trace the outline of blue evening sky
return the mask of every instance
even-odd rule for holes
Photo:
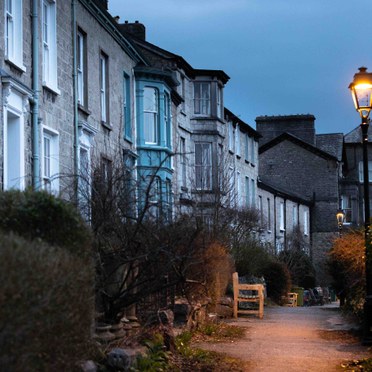
[[[369,17],[372,13],[372,0],[109,0],[109,11],[113,16],[120,15],[120,22],[137,20],[146,26],[147,41],[181,56],[194,68],[223,70],[231,77],[226,86],[224,98],[225,106],[242,119],[255,128],[255,117],[263,115],[314,114],[317,133],[348,132],[360,124],[359,114],[354,109],[348,86],[359,66],[367,66],[372,73],[372,23]]]

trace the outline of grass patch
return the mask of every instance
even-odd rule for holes
[[[176,337],[176,348],[177,352],[174,356],[173,361],[173,366],[175,370],[184,371],[206,371],[220,372],[224,371],[241,372],[247,370],[247,364],[238,359],[232,358],[220,353],[205,350],[195,347],[195,342],[204,341],[216,342],[217,341],[227,341],[239,338],[244,335],[244,329],[222,323],[210,323],[198,328],[194,333],[186,331]]]
[[[193,342],[227,342],[244,337],[246,329],[236,326],[230,325],[226,323],[222,322],[216,323],[207,323],[201,326],[193,333],[192,338]]]

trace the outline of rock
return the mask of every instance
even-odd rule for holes
[[[158,318],[162,325],[166,325],[172,327],[173,327],[174,315],[174,313],[169,309],[165,310],[159,310],[158,313]]]
[[[116,370],[127,370],[134,364],[136,357],[136,353],[134,350],[118,348],[113,348],[107,355],[107,361],[108,365]]]
[[[88,360],[81,363],[81,370],[84,372],[97,372],[97,367],[93,361],[92,360]]]

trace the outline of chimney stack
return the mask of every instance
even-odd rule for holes
[[[119,25],[120,30],[130,34],[137,38],[142,40],[145,41],[146,39],[146,29],[144,25],[137,20],[133,23],[129,23],[126,19],[125,23]]]

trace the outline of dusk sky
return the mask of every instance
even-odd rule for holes
[[[313,114],[316,118],[316,129],[318,133],[342,132],[346,134],[360,124],[360,118],[354,108],[348,86],[359,66],[367,66],[372,73],[372,60],[371,23],[369,17],[372,13],[372,0],[109,0],[109,11],[113,16],[120,15],[120,22],[137,20],[146,26],[147,41],[182,57],[194,68],[223,70],[231,77],[225,88],[224,102],[226,107],[255,129],[255,117],[263,115]]]

